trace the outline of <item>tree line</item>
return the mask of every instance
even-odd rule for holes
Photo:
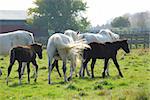
[[[27,21],[30,26],[34,26],[47,30],[47,32],[62,32],[67,29],[72,29],[76,31],[81,31],[83,32],[88,30],[91,25],[87,18],[88,17],[83,16],[83,15],[86,11],[88,7],[87,8],[87,3],[82,0],[35,0],[34,4],[36,5],[35,7],[31,8],[28,9],[28,13],[30,17],[31,16]],[[150,28],[150,12],[146,11],[147,12],[141,12],[133,14],[125,14],[122,16],[117,17],[112,20],[111,23],[108,23],[101,26],[101,27],[110,28],[110,27],[113,28],[125,29],[123,28],[130,29],[134,29],[142,31],[145,30],[149,30]]]

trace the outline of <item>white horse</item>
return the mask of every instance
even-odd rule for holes
[[[101,29],[98,34],[105,35],[106,35],[112,39],[114,41],[115,40],[119,40],[120,38],[120,36],[119,35],[112,32],[111,30],[107,29]]]
[[[20,30],[16,31],[7,33],[4,33],[0,34],[0,55],[8,55],[11,48],[18,45],[24,45],[33,44],[34,42],[34,38],[32,33],[26,31]]]
[[[59,33],[57,33],[53,35],[49,38],[47,46],[48,62],[49,63],[48,68],[48,84],[52,83],[51,82],[51,78],[50,78],[52,66],[52,60],[54,59],[58,59],[56,60],[60,59],[56,56],[59,54],[59,56],[63,62],[63,66],[64,80],[65,82],[72,78],[72,76],[74,69],[76,65],[76,62],[79,56],[80,56],[80,51],[81,53],[83,49],[88,48],[90,47],[84,42],[86,41],[81,40],[75,41],[70,37],[66,35]],[[71,66],[70,75],[68,79],[67,80],[66,73],[66,60],[70,60],[71,61],[70,68]]]
[[[100,30],[101,31],[97,34],[92,33],[88,33],[80,34],[79,37],[82,38],[86,39],[86,40],[88,44],[92,42],[104,43],[105,42],[112,42],[119,39],[120,38],[119,35],[114,33],[107,29],[104,29]]]
[[[79,39],[78,33],[79,34],[81,33],[77,32],[76,32],[72,30],[65,30],[64,34],[70,37],[75,41]]]
[[[90,33],[86,33],[80,34],[72,30],[68,30],[64,32],[66,33],[63,33],[71,37],[72,37],[75,41],[77,37],[75,36],[78,35],[78,38],[85,39],[87,43],[88,44],[94,42],[101,43],[108,42],[112,42],[116,40],[119,40],[120,36],[119,38],[119,35],[112,32],[108,29],[102,29],[98,34]],[[82,74],[81,73],[83,69],[83,67],[81,66],[79,74],[81,77]],[[88,71],[87,66],[86,69],[87,75],[89,75],[90,77],[90,75]],[[106,72],[108,76],[109,75],[108,70],[107,68]]]

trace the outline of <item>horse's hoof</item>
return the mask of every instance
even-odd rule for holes
[[[64,80],[64,82],[68,82],[69,78],[68,78]]]
[[[86,75],[91,76],[89,73]]]
[[[78,77],[77,73],[76,76],[77,77]]]
[[[48,82],[48,84],[52,84],[52,82]]]
[[[34,82],[38,81],[36,80],[35,78]]]
[[[105,78],[105,72],[102,73],[102,78]]]
[[[122,73],[119,73],[119,74],[123,79],[123,77]]]
[[[81,73],[80,75],[79,73],[79,77],[82,77]]]
[[[121,75],[122,78],[125,76]]]
[[[30,81],[27,81],[27,84],[30,84]]]
[[[69,77],[68,76],[67,81],[70,81],[71,79],[71,77]]]
[[[92,80],[94,77],[95,76],[91,76]]]

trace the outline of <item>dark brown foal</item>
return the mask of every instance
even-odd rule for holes
[[[35,66],[36,72],[35,70],[36,75],[35,73],[35,81],[34,79],[35,83],[37,79],[38,66],[36,60],[36,53],[41,60],[42,58],[42,45],[40,44],[31,44],[33,45],[22,46],[18,46],[11,49],[10,54],[10,63],[8,69],[7,81],[6,79],[8,85],[8,78],[10,74],[12,67],[15,62],[15,60],[17,60],[19,65],[18,67],[19,83],[20,85],[21,83],[21,78],[23,74],[23,70],[21,69],[25,69],[22,67],[22,65],[23,62],[27,63],[27,67],[28,79],[28,84],[30,81],[30,70],[29,65],[30,67],[30,63],[31,61],[34,66]]]
[[[116,67],[118,70],[120,76],[123,77],[123,74],[122,74],[117,61],[116,54],[117,56],[117,51],[121,48],[127,53],[131,52],[129,50],[129,49],[128,45],[127,40],[117,40],[119,41],[111,42],[107,42],[103,44],[102,43],[98,43],[94,42],[89,44],[91,48],[90,50],[89,48],[84,50],[83,57],[84,61],[83,62],[83,70],[87,65],[87,64],[90,60],[91,58],[92,60],[91,66],[91,70],[92,76],[90,77],[94,78],[94,66],[96,62],[96,59],[104,59],[105,61],[104,66],[104,70],[102,74],[103,79],[105,76],[105,72],[107,68],[109,59],[112,58],[113,61],[116,66]],[[82,77],[84,77],[84,70],[83,71],[82,73]]]

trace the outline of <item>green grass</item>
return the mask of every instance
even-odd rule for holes
[[[112,61],[110,60],[109,68],[111,76],[104,79],[100,77],[103,70],[103,60],[97,60],[94,71],[95,73],[95,77],[96,78],[92,79],[86,75],[84,79],[77,77],[73,76],[73,79],[67,83],[63,82],[63,77],[60,78],[55,68],[52,73],[52,80],[53,84],[49,85],[48,86],[48,82],[47,57],[46,52],[44,49],[43,55],[44,55],[42,60],[38,60],[39,70],[37,83],[34,83],[34,79],[31,77],[31,80],[30,84],[27,84],[27,74],[25,69],[25,75],[23,76],[22,85],[18,85],[18,76],[17,69],[18,67],[16,62],[14,66],[11,73],[9,79],[9,83],[8,87],[6,84],[6,80],[7,70],[9,62],[9,58],[8,56],[3,59],[0,60],[0,68],[2,69],[3,73],[3,74],[0,78],[0,100],[25,100],[27,99],[32,100],[30,99],[37,100],[46,100],[50,99],[55,100],[55,99],[64,100],[80,99],[87,100],[138,100],[149,100],[150,98],[150,51],[147,49],[133,49],[130,54],[126,54],[125,57],[122,57],[123,53],[124,54],[122,50],[119,51],[117,58],[122,72],[124,76],[124,78],[120,78],[118,75],[117,69],[115,67]],[[67,68],[67,75],[68,77],[69,73],[70,68],[68,66]],[[61,67],[62,66],[61,61],[59,64],[62,75],[63,75]],[[31,76],[34,75],[33,74],[33,70],[35,70],[31,67]],[[79,68],[80,64],[78,64],[78,68],[75,70],[79,71]],[[90,65],[89,68],[90,70]]]

